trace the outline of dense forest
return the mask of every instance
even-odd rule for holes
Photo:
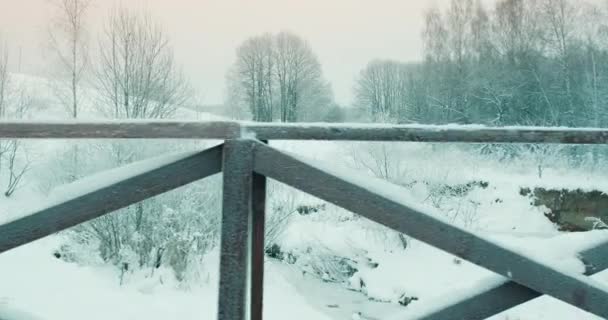
[[[425,14],[425,24],[422,36],[424,44],[424,62],[411,64],[379,60],[371,62],[362,72],[356,88],[358,106],[366,109],[373,120],[405,122],[483,124],[496,126],[511,125],[574,126],[605,126],[607,118],[604,106],[608,98],[608,84],[605,80],[608,73],[608,23],[606,7],[580,1],[564,0],[499,0],[491,10],[474,0],[453,0],[447,10],[431,9]]]

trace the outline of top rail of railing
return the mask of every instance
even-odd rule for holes
[[[339,124],[321,123],[296,123],[292,124],[227,121],[175,121],[137,120],[127,121],[113,120],[111,121],[0,121],[0,139],[177,139],[211,139],[224,140],[247,137],[263,140],[324,140],[347,141],[392,141],[486,143],[543,143],[566,144],[608,144],[608,128],[526,127],[488,127],[477,125],[425,125],[413,124],[403,125],[343,123]]]

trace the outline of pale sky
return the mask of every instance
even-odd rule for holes
[[[197,91],[203,94],[205,104],[221,103],[224,96],[224,82],[225,72],[235,59],[235,48],[247,37],[266,32],[291,31],[307,39],[320,59],[326,77],[332,84],[337,102],[344,104],[350,103],[354,78],[369,60],[376,58],[386,58],[408,61],[421,60],[422,44],[420,38],[423,21],[421,14],[433,4],[444,6],[449,0],[333,0],[124,0],[124,4],[146,8],[156,18],[160,20],[171,38],[176,57]],[[21,72],[41,74],[47,60],[42,49],[45,37],[45,26],[52,13],[47,0],[0,0],[0,32],[11,47],[13,68],[16,72],[19,48],[22,48]],[[95,5],[91,12],[90,22],[93,33],[113,2],[108,0],[93,0]]]

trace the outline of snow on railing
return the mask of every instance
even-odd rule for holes
[[[477,143],[551,143],[574,144],[608,144],[608,129],[600,128],[532,127],[515,126],[507,127],[489,127],[478,125],[424,125],[418,124],[396,125],[387,124],[321,123],[261,123],[230,121],[186,121],[164,120],[112,120],[108,121],[8,121],[0,122],[0,138],[21,138],[28,139],[59,138],[72,139],[76,138],[87,139],[215,139],[223,140],[254,137],[260,140],[319,140],[386,141],[450,142]]]

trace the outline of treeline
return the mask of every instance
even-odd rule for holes
[[[496,126],[509,125],[580,126],[606,126],[608,119],[606,108],[608,97],[608,8],[577,0],[499,0],[492,9],[484,7],[479,0],[452,0],[450,6],[444,11],[434,8],[426,12],[422,37],[424,45],[424,62],[412,64],[379,60],[370,62],[362,71],[355,85],[356,106],[365,112],[368,120],[398,122],[484,124]]]
[[[608,79],[608,5],[575,0],[499,0],[490,7],[484,6],[481,0],[452,0],[446,9],[431,8],[424,14],[424,28],[421,34],[423,45],[423,62],[411,63],[377,59],[365,66],[354,83],[354,108],[338,108],[333,99],[330,84],[324,80],[321,66],[309,43],[292,33],[267,34],[249,38],[236,50],[237,58],[227,76],[227,105],[233,117],[265,121],[335,121],[352,120],[400,123],[458,123],[462,124],[558,126],[586,126],[601,127],[607,125]]]

